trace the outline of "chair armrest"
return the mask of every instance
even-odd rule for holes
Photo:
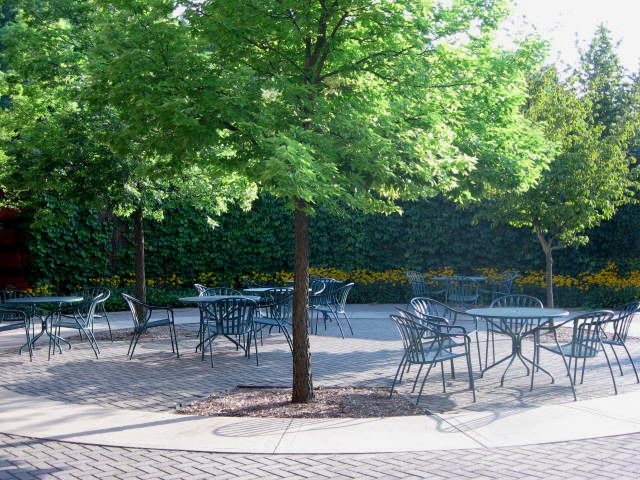
[[[446,332],[442,332],[443,334],[460,335],[466,335],[468,334],[466,328],[462,327],[463,326],[451,325],[444,325],[440,328],[446,329],[448,331]]]

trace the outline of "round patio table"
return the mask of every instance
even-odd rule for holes
[[[7,304],[28,305],[49,306],[54,306],[51,310],[50,314],[42,319],[41,331],[34,337],[30,340],[31,346],[46,332],[49,337],[53,336],[68,344],[69,342],[52,334],[47,327],[47,318],[52,314],[59,310],[62,305],[65,305],[79,303],[83,301],[83,297],[79,296],[34,296],[32,297],[23,297],[6,299],[4,303]],[[19,351],[22,352],[22,349],[29,344],[25,344],[20,347]]]
[[[508,360],[510,360],[501,378],[500,385],[503,386],[505,375],[517,357],[525,367],[528,375],[529,371],[529,365],[542,371],[550,377],[553,383],[555,378],[537,363],[522,354],[522,339],[537,328],[556,318],[563,318],[568,316],[569,312],[563,309],[547,308],[515,307],[495,307],[493,308],[478,308],[467,310],[465,313],[476,318],[481,318],[494,327],[497,332],[508,336],[512,340],[511,353],[503,358],[484,368],[481,372],[481,378],[486,371]]]

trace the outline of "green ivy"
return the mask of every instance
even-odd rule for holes
[[[543,268],[543,255],[537,242],[529,232],[507,227],[494,227],[487,223],[473,221],[477,212],[472,209],[462,210],[444,199],[404,204],[405,215],[362,215],[349,211],[338,213],[320,209],[311,221],[312,248],[311,264],[318,267],[336,267],[342,270],[365,269],[380,271],[396,268],[424,269],[449,266],[460,272],[470,272],[479,267],[493,267],[499,270],[537,270]],[[281,201],[264,194],[249,213],[235,209],[215,220],[215,226],[199,211],[183,204],[167,207],[163,221],[145,220],[147,274],[149,278],[176,276],[187,279],[204,272],[215,272],[221,283],[236,284],[241,276],[253,272],[291,271],[293,255],[293,216]],[[133,231],[131,222],[50,199],[47,207],[56,221],[33,223],[30,230],[31,280],[33,284],[49,283],[58,291],[71,291],[91,278],[130,275],[133,270]],[[598,270],[611,261],[617,262],[621,271],[639,267],[640,248],[631,228],[640,206],[631,205],[622,208],[616,217],[590,233],[592,241],[584,247],[560,251],[556,260],[556,272],[568,274]],[[360,301],[405,301],[407,293],[387,284],[354,288],[353,299]],[[571,298],[571,304],[588,305],[589,299]]]

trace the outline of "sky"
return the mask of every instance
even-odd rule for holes
[[[640,0],[514,0],[513,14],[503,27],[503,32],[499,38],[506,43],[513,34],[532,32],[534,28],[541,36],[550,42],[549,60],[562,65],[576,65],[579,58],[576,42],[585,50],[588,45],[598,24],[603,23],[611,30],[614,41],[621,41],[617,51],[624,66],[631,72],[637,72],[640,67]]]

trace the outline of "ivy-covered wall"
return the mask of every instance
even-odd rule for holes
[[[476,268],[491,267],[496,269],[535,270],[543,268],[543,257],[539,246],[529,231],[473,222],[474,210],[461,210],[441,198],[405,205],[405,215],[363,215],[356,213],[334,214],[321,210],[311,221],[312,248],[311,263],[317,267],[334,267],[346,271],[361,269],[380,271],[396,268],[428,269],[448,266],[459,272],[470,272]],[[167,210],[163,221],[146,220],[147,269],[149,278],[175,276],[188,279],[204,272],[216,272],[218,278],[237,279],[243,274],[292,270],[293,232],[292,214],[276,199],[264,195],[255,205],[251,212],[233,211],[217,219],[218,226],[212,227],[202,212],[181,204]],[[51,208],[65,213],[55,225],[33,226],[30,233],[31,279],[33,283],[47,283],[61,290],[84,284],[91,278],[131,274],[133,268],[132,229],[129,222],[68,205],[52,204]],[[584,247],[559,252],[556,258],[557,273],[569,274],[597,270],[615,261],[622,271],[640,267],[640,248],[633,227],[639,206],[627,206],[612,221],[591,232],[592,243]]]

